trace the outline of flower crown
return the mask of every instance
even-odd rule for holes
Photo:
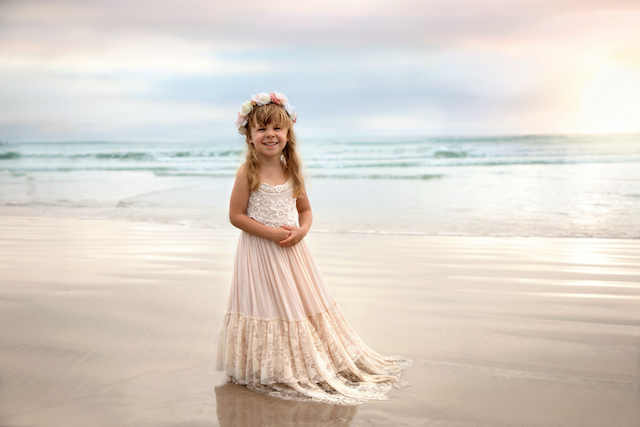
[[[260,93],[256,95],[252,95],[251,99],[245,102],[238,113],[238,118],[235,123],[240,134],[245,135],[247,134],[248,115],[252,112],[255,106],[261,106],[273,103],[282,106],[294,124],[297,120],[297,114],[294,107],[289,103],[286,96],[276,92],[272,93]]]

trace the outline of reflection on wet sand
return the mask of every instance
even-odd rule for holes
[[[349,426],[357,411],[357,406],[346,406],[304,402],[289,401],[263,395],[250,390],[242,386],[229,383],[215,388],[217,404],[217,417],[221,427],[248,427],[252,426],[275,427],[285,427],[289,426],[302,427],[315,427],[340,425]]]

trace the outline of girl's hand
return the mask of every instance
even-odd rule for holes
[[[290,233],[288,237],[278,243],[283,247],[288,247],[296,245],[298,243],[306,236],[307,232],[305,229],[298,227],[283,226],[282,228]]]
[[[280,244],[285,240],[289,238],[292,232],[288,230],[283,227],[280,228],[273,228],[272,231],[272,235],[271,240],[275,242]]]

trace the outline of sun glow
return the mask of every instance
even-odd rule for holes
[[[598,71],[586,87],[582,95],[581,112],[578,127],[580,131],[592,133],[619,132],[627,132],[640,131],[640,69],[626,67],[616,64],[607,64]]]

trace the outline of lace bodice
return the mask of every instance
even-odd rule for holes
[[[291,226],[296,226],[297,215],[296,200],[293,196],[293,185],[290,179],[286,183],[274,186],[266,183],[260,183],[259,188],[255,191],[251,192],[248,203],[246,213],[248,216],[265,225],[276,228],[284,225]]]

